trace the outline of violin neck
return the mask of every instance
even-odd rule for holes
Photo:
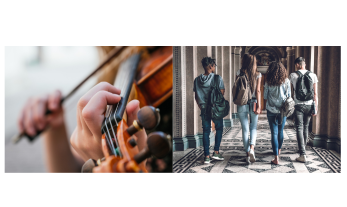
[[[140,54],[135,54],[130,56],[127,60],[120,65],[116,78],[114,86],[117,88],[121,89],[121,101],[114,105],[109,105],[107,109],[105,119],[102,126],[102,133],[104,133],[111,129],[112,127],[117,126],[120,121],[121,121],[126,108],[126,107],[130,93],[135,76],[137,68],[140,58]]]

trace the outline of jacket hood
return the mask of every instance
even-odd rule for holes
[[[214,73],[211,73],[207,76],[206,76],[202,74],[199,77],[198,75],[197,81],[198,85],[202,87],[210,87],[211,82],[214,76]]]

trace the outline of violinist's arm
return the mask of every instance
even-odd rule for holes
[[[33,137],[37,132],[47,128],[43,134],[44,142],[45,160],[48,172],[78,172],[81,168],[81,163],[79,158],[73,155],[68,139],[64,121],[64,114],[63,110],[60,106],[61,93],[58,90],[43,96],[30,98],[25,104],[21,113],[18,119],[18,124],[20,132],[24,132]],[[48,108],[53,113],[47,116],[46,117],[45,113]]]
[[[83,164],[83,161],[70,145],[65,126],[65,124],[63,124],[56,128],[52,128],[44,133],[44,140],[46,163],[47,168],[49,172],[80,172]]]

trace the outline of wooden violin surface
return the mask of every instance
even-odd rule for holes
[[[165,47],[161,47],[154,51],[148,58],[141,60],[140,64],[141,68],[137,71],[136,80],[136,87],[141,106],[147,105],[151,105],[155,107],[159,106],[163,102],[172,95],[173,80],[172,67],[173,67],[172,62],[173,55],[172,54],[172,46]]]

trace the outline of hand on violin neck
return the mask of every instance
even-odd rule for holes
[[[121,99],[120,94],[121,90],[117,88],[110,84],[105,82],[101,82],[88,91],[79,101],[77,107],[77,126],[75,130],[70,139],[71,144],[77,152],[85,161],[91,158],[96,160],[100,158],[104,157],[102,150],[101,143],[101,136],[102,138],[101,129],[102,123],[104,119],[104,115],[107,105],[117,104]]]
[[[21,133],[25,133],[30,136],[34,136],[40,131],[41,131],[50,125],[50,130],[60,129],[64,122],[63,114],[63,110],[60,103],[61,99],[61,93],[58,89],[53,92],[42,96],[32,97],[28,99],[19,115],[18,122],[18,126]],[[52,113],[46,115],[47,109]]]

